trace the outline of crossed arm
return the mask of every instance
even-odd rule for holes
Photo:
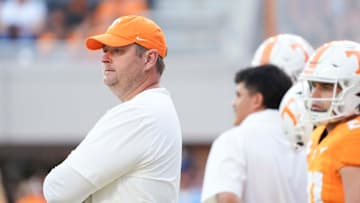
[[[50,174],[46,178],[44,182],[44,195],[48,203],[65,203],[65,202],[69,203],[82,202],[91,194],[95,191],[95,186],[94,186],[77,172],[65,163],[63,163],[52,170]]]

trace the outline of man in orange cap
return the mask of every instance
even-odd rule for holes
[[[103,49],[102,61],[104,82],[122,102],[107,112],[98,122],[76,149],[59,165],[48,174],[44,182],[44,194],[48,203],[63,203],[94,202],[98,203],[113,202],[128,202],[135,203],[139,202],[174,203],[178,201],[181,155],[181,130],[179,120],[171,98],[168,91],[160,86],[160,78],[165,66],[163,60],[166,55],[167,49],[164,35],[160,27],[152,21],[144,17],[138,16],[126,16],[116,19],[104,34],[90,37],[85,41],[88,49],[92,50]]]

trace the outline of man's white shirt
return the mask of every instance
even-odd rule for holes
[[[306,183],[306,155],[304,151],[295,152],[285,138],[282,132],[279,113],[275,110],[263,110],[249,115],[240,125],[229,130],[216,139],[212,145],[206,166],[202,195],[202,203],[216,203],[216,194],[223,192],[230,192],[235,194],[245,203],[257,203],[261,202],[278,203],[300,203],[307,202]]]
[[[64,162],[52,170],[44,182],[44,193],[48,203],[65,202],[69,203],[83,201],[95,203],[126,202],[137,202],[174,203],[178,201],[181,159],[181,130],[177,114],[168,92],[163,87],[144,91],[129,101],[120,104],[107,112],[96,124],[86,137]],[[78,181],[81,185],[74,183]]]

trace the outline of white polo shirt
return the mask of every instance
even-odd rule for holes
[[[139,202],[160,203],[174,203],[178,201],[181,160],[181,150],[182,146],[181,135],[181,130],[177,114],[168,92],[163,87],[144,91],[129,101],[120,104],[107,112],[96,124],[86,137],[64,162],[51,171],[44,182],[44,193],[48,203],[67,202],[67,203],[78,202],[96,203],[127,202],[135,203]]]
[[[216,203],[216,194],[223,192],[231,192],[235,194],[245,203],[302,203],[307,202],[306,183],[306,155],[304,151],[299,152],[295,152],[286,139],[281,129],[280,116],[277,110],[264,110],[250,115],[238,126],[224,133],[214,141],[209,154],[206,166],[202,195],[202,203]]]

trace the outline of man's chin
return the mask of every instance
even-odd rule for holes
[[[110,87],[110,86],[114,86],[116,83],[116,81],[106,79],[105,77],[103,81],[104,83],[104,84]]]
[[[234,126],[236,126],[240,125],[242,121],[240,120],[235,120],[233,123]]]

